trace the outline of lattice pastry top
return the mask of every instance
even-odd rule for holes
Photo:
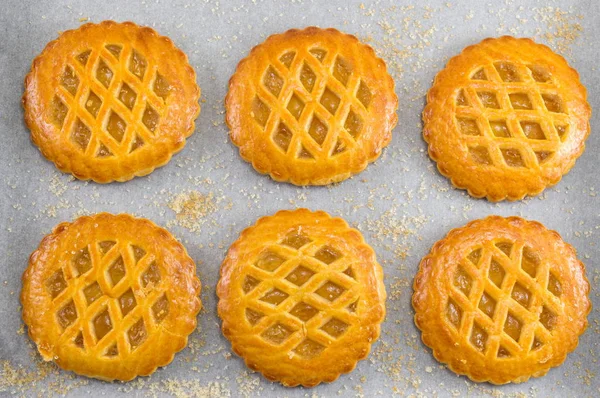
[[[286,386],[302,385],[308,387],[337,379],[340,374],[352,371],[357,362],[368,355],[372,343],[380,336],[380,325],[385,315],[385,292],[382,269],[376,260],[374,251],[365,242],[359,231],[350,228],[344,220],[330,217],[327,213],[300,209],[293,211],[281,211],[272,216],[260,218],[255,225],[243,231],[240,237],[230,248],[221,268],[221,278],[217,286],[218,310],[224,335],[231,341],[233,350],[244,359],[248,367],[262,373],[267,379],[279,381]]]
[[[497,216],[491,216],[454,230],[434,245],[431,251],[422,261],[414,282],[413,306],[416,312],[415,323],[422,332],[422,341],[432,349],[436,359],[447,364],[451,370],[478,382],[487,381],[496,384],[527,381],[530,377],[544,376],[550,368],[563,364],[567,354],[577,347],[579,337],[587,327],[587,317],[592,307],[588,296],[590,287],[585,275],[584,265],[577,260],[575,250],[561,239],[557,232],[548,230],[541,224],[516,217],[504,218]]]
[[[196,316],[202,306],[199,297],[200,283],[195,273],[195,265],[183,246],[167,231],[144,219],[134,218],[126,214],[116,215],[102,213],[80,218],[71,223],[62,223],[43,239],[38,249],[31,255],[29,265],[23,276],[23,287],[21,295],[23,318],[31,338],[36,344],[44,360],[53,360],[63,369],[103,380],[130,380],[139,375],[148,375],[171,362],[175,353],[186,347],[188,335],[196,329]]]
[[[293,29],[281,34],[272,35],[263,43],[253,48],[248,57],[241,61],[230,81],[226,102],[226,119],[233,143],[239,147],[240,155],[260,173],[268,173],[276,181],[288,181],[297,185],[323,185],[343,180],[365,169],[368,163],[377,159],[391,139],[391,132],[397,121],[396,109],[399,103],[394,91],[394,83],[383,60],[376,57],[372,48],[359,42],[357,38],[332,29],[309,27],[301,30]]]
[[[506,36],[498,38],[491,38],[466,48],[461,54],[451,59],[444,70],[437,75],[427,97],[427,105],[423,114],[425,139],[429,145],[429,155],[437,164],[440,173],[449,178],[455,187],[467,190],[472,197],[485,197],[491,201],[520,200],[525,196],[539,194],[545,187],[556,184],[571,168],[584,149],[584,143],[590,131],[589,121],[591,114],[585,88],[581,85],[577,72],[568,65],[565,59],[548,48],[529,39],[521,39]]]
[[[47,45],[43,52],[33,61],[30,73],[26,76],[23,100],[26,122],[31,131],[31,138],[47,159],[53,162],[62,171],[71,173],[79,179],[91,179],[97,182],[125,181],[137,176],[145,175],[168,162],[172,155],[184,147],[186,140],[194,131],[194,122],[200,111],[198,102],[200,90],[196,83],[195,71],[188,63],[187,56],[167,38],[148,27],[141,27],[130,22],[120,23],[105,21],[99,24],[88,23],[75,30],[66,31]]]

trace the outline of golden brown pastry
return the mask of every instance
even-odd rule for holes
[[[390,141],[392,131],[397,121],[396,111],[398,103],[393,80],[387,72],[385,62],[376,56],[372,48],[358,41],[356,37],[331,29],[309,27],[301,30],[293,29],[281,34],[271,35],[265,42],[253,48],[249,55],[241,61],[230,81],[226,102],[226,120],[233,143],[237,146],[243,159],[251,163],[258,172],[269,175],[277,181],[288,181],[297,185],[324,185],[341,181],[365,169],[369,162],[375,161]]]
[[[531,378],[545,375],[549,369],[563,363],[568,353],[577,347],[579,337],[587,327],[587,317],[592,307],[588,296],[590,287],[585,275],[584,265],[577,260],[574,248],[563,241],[557,232],[546,229],[542,224],[517,217],[490,216],[449,232],[445,238],[435,244],[428,255],[424,257],[414,281],[413,306],[416,312],[415,323],[421,331],[424,344],[431,348],[436,359],[445,364],[455,373],[466,375],[474,381],[498,384],[523,382]]]
[[[259,219],[255,225],[243,231],[238,239],[230,248],[221,268],[221,278],[217,287],[218,313],[222,320],[222,332],[231,342],[233,350],[244,359],[248,367],[261,373],[270,380],[276,380],[287,386],[301,385],[308,387],[337,379],[340,374],[352,371],[357,362],[368,355],[372,343],[380,336],[380,325],[385,315],[385,290],[382,270],[371,247],[366,244],[360,232],[350,228],[344,220],[331,217],[323,211],[311,212],[305,208],[292,211],[280,211],[274,215]]]
[[[429,155],[435,161],[441,174],[449,178],[456,188],[466,189],[472,197],[486,197],[489,201],[519,200],[528,195],[537,195],[546,187],[556,184],[571,168],[582,153],[590,130],[589,121],[591,114],[585,89],[580,82],[577,72],[568,65],[565,59],[544,45],[538,44],[529,39],[521,39],[505,36],[498,38],[490,38],[469,47],[448,62],[446,68],[437,75],[427,97],[427,105],[423,114],[425,139],[429,146]]]
[[[62,223],[43,239],[38,249],[31,255],[28,267],[24,274],[21,296],[24,320],[31,338],[45,361],[54,361],[62,368],[79,374],[104,380],[130,380],[139,375],[148,375],[171,362],[175,353],[186,347],[188,335],[196,329],[196,317],[201,307],[199,296],[201,285],[195,273],[195,265],[183,246],[167,231],[144,219],[134,218],[126,214],[116,215],[102,213],[81,217],[71,223]]]
[[[30,73],[26,76],[23,103],[26,123],[31,131],[31,137],[44,156],[61,170],[84,180],[91,179],[100,183],[126,180],[151,173],[155,168],[165,165],[173,155],[184,147],[186,140],[194,131],[194,122],[200,111],[198,102],[200,90],[196,83],[196,75],[185,54],[175,46],[169,38],[159,35],[150,27],[141,27],[131,22],[120,23],[105,21],[99,24],[88,23],[75,30],[66,31],[47,45],[43,52],[33,61]]]

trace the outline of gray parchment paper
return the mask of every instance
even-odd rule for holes
[[[474,1],[370,1],[179,0],[83,1],[69,0],[5,0],[0,3],[0,385],[0,395],[116,396],[129,393],[141,396],[411,396],[599,396],[599,311],[591,313],[589,328],[563,366],[525,384],[496,387],[458,377],[437,362],[423,345],[412,320],[411,283],[421,257],[450,229],[489,214],[518,215],[543,222],[575,246],[582,261],[586,262],[595,308],[600,307],[599,288],[599,156],[598,112],[594,114],[586,151],[564,180],[538,197],[519,202],[494,204],[466,196],[438,174],[422,140],[420,116],[431,80],[451,56],[486,37],[506,34],[533,37],[563,54],[579,72],[594,109],[600,98],[600,2],[593,0],[529,1],[498,0]],[[170,365],[151,376],[128,383],[107,383],[76,376],[41,362],[21,323],[19,299],[20,279],[29,255],[55,224],[98,211],[125,212],[148,218],[167,228],[184,243],[196,262],[203,285],[202,300],[205,308],[198,317],[199,325],[189,344]],[[247,370],[242,361],[231,353],[228,341],[220,334],[214,289],[223,255],[242,229],[261,216],[292,207],[322,209],[342,217],[363,232],[385,270],[389,309],[381,336],[368,359],[334,383],[311,389],[286,389]],[[75,28],[85,21],[99,22],[106,19],[129,20],[155,28],[188,54],[202,89],[202,111],[195,131],[184,150],[167,165],[146,177],[107,185],[81,182],[57,171],[30,142],[20,103],[25,76],[34,57],[62,30]],[[274,182],[241,160],[227,136],[223,104],[229,78],[240,59],[272,33],[310,25],[331,26],[353,34],[372,45],[388,64],[400,99],[399,118],[393,140],[380,159],[360,175],[335,186],[304,188]]]

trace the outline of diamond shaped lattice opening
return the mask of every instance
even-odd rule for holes
[[[513,108],[513,109],[520,110],[532,110],[533,106],[528,94],[524,93],[512,93],[508,95]]]
[[[511,294],[511,298],[517,302],[522,306],[527,309],[529,309],[532,297],[532,294],[529,289],[528,289],[520,283],[516,282],[512,290]]]
[[[279,59],[282,64],[289,69],[295,57],[296,53],[292,51],[291,51],[283,54]]]
[[[109,44],[104,47],[117,59],[119,59],[122,50],[122,46],[115,44]]]
[[[263,78],[263,83],[266,89],[276,98],[278,98],[284,84],[284,80],[283,79],[272,66],[269,66],[265,72]]]
[[[521,267],[527,274],[533,278],[535,278],[537,274],[537,271],[540,265],[541,260],[539,254],[529,247],[524,245],[522,255]]]
[[[295,92],[290,99],[288,103],[287,108],[291,115],[297,120],[299,119],[305,106],[304,102]]]
[[[138,347],[145,341],[147,337],[147,333],[145,325],[143,318],[140,318],[127,332],[128,340],[132,350],[134,350]]]
[[[164,102],[170,93],[171,87],[169,83],[165,77],[158,73],[156,73],[156,75],[153,86],[153,90],[157,96],[163,99]]]
[[[111,265],[108,270],[108,281],[114,286],[118,284],[125,276],[126,272],[125,264],[123,259],[120,255]]]
[[[85,124],[81,119],[77,118],[74,124],[73,129],[71,133],[71,139],[73,143],[77,146],[84,152],[87,148],[90,141],[91,135],[91,131]]]
[[[475,146],[473,147],[469,147],[469,153],[472,160],[477,163],[485,165],[489,165],[494,164],[490,156],[489,152],[487,148],[483,146]]]
[[[524,134],[528,139],[537,140],[545,140],[546,137],[542,128],[540,124],[536,122],[525,121],[521,121],[520,124]]]
[[[341,101],[340,97],[327,87],[326,87],[320,99],[320,102],[327,111],[334,116],[339,106]]]
[[[469,340],[472,345],[477,351],[484,352],[486,348],[488,337],[488,333],[476,322],[474,322],[472,327],[470,336]]]
[[[130,245],[130,246],[134,259],[136,265],[146,254],[145,250],[138,246],[134,245]]]
[[[326,245],[322,247],[315,253],[314,258],[328,265],[341,258],[343,254],[330,246]]]
[[[504,269],[496,259],[492,258],[489,269],[488,276],[489,280],[498,287],[500,288],[505,277],[506,273]]]
[[[124,293],[120,296],[118,300],[120,309],[123,317],[124,317],[134,309],[137,305],[137,301],[133,292],[131,288]]]
[[[472,251],[468,254],[467,259],[475,265],[477,266],[482,256],[482,250],[483,249],[479,248]]]
[[[93,331],[96,337],[97,341],[102,340],[113,328],[112,321],[108,309],[105,309],[96,316],[92,321]]]
[[[362,104],[366,109],[368,109],[372,99],[372,94],[370,90],[366,84],[362,81],[361,81],[358,88],[356,95],[356,97]]]
[[[116,141],[120,143],[123,139],[126,129],[127,125],[125,121],[115,112],[111,111],[108,118],[106,126],[106,130]]]
[[[130,110],[132,110],[135,104],[137,96],[136,92],[126,83],[123,83],[120,90],[118,95],[118,99]]]
[[[139,52],[134,49],[131,54],[128,68],[131,73],[137,77],[140,81],[143,80],[148,65],[146,60]]]
[[[156,285],[160,282],[161,278],[160,271],[158,265],[153,261],[146,270],[142,273],[141,278],[142,287],[146,288],[149,285]]]
[[[500,77],[502,81],[507,82],[518,82],[522,81],[516,66],[514,64],[506,62],[494,62],[494,66]]]
[[[446,310],[446,317],[454,327],[458,329],[460,326],[461,321],[463,312],[459,305],[450,297]]]
[[[113,78],[113,72],[104,60],[101,58],[96,69],[96,79],[106,88],[108,88]]]
[[[495,311],[497,301],[486,292],[484,292],[481,297],[478,307],[480,310],[490,318],[493,318]]]
[[[313,116],[308,132],[310,137],[321,146],[322,146],[327,136],[328,128],[326,124],[320,120],[317,116]]]
[[[88,112],[95,118],[97,117],[99,111],[102,104],[102,100],[100,98],[94,91],[90,90],[88,97],[85,103],[85,107]]]
[[[274,143],[286,153],[290,145],[291,141],[293,137],[293,133],[289,129],[283,122],[280,122],[277,128],[273,134],[273,139]]]
[[[495,137],[504,138],[510,138],[511,134],[505,120],[500,120],[496,121],[489,121],[492,132],[493,133]]]
[[[264,332],[260,335],[263,339],[273,344],[279,345],[286,341],[290,337],[294,330],[283,324],[278,322],[268,328],[264,330]]]
[[[340,296],[346,291],[346,289],[331,281],[327,281],[327,282],[317,289],[315,293],[327,300],[331,302],[335,301]]]
[[[313,340],[307,338],[303,341],[295,348],[294,348],[293,352],[304,358],[308,359],[313,358],[319,355],[325,348],[323,345]]]
[[[547,290],[551,292],[554,296],[559,297],[562,295],[562,286],[558,279],[551,273],[549,275]]]
[[[285,279],[294,284],[298,286],[302,286],[310,279],[311,279],[314,274],[315,276],[315,272],[308,268],[302,265],[300,265],[288,274]]]
[[[316,75],[312,69],[308,64],[304,63],[302,68],[300,72],[300,76],[299,79],[302,84],[306,90],[310,93],[312,93],[316,80]]]
[[[287,246],[291,247],[295,249],[299,249],[312,241],[307,236],[296,230],[289,233],[286,236],[282,241],[281,244]]]
[[[245,312],[246,318],[251,325],[254,325],[260,321],[264,316],[265,315],[257,311],[247,308]]]
[[[263,296],[259,299],[259,300],[277,307],[279,305],[290,296],[288,294],[281,290],[277,288],[274,288],[269,291]]]
[[[258,97],[255,97],[252,104],[252,109],[251,114],[253,117],[262,128],[264,128],[271,112],[270,108]]]
[[[475,119],[465,118],[461,117],[457,117],[456,120],[457,120],[458,128],[461,133],[465,135],[474,136],[478,136],[482,135],[479,127]]]
[[[355,139],[357,139],[362,129],[363,124],[362,120],[359,115],[354,112],[355,111],[350,110],[344,124],[344,127],[349,134]]]
[[[322,63],[326,56],[327,52],[326,50],[317,48],[315,48],[308,51],[318,60],[318,61]]]
[[[509,311],[504,326],[504,332],[517,342],[518,342],[522,331],[522,322],[514,315]]]
[[[482,91],[484,92],[477,92],[477,94],[482,104],[485,108],[500,109],[500,105],[497,99],[497,94],[494,92]]]
[[[73,96],[75,96],[77,89],[79,85],[79,79],[75,73],[75,72],[71,66],[66,66],[66,67],[61,78],[61,85]]]
[[[249,293],[256,288],[261,281],[249,275],[247,275],[244,280],[242,288],[245,294]]]
[[[83,52],[76,56],[76,60],[82,64],[83,66],[87,65],[88,60],[91,53],[91,50],[87,50]]]
[[[348,324],[334,317],[322,326],[321,329],[333,337],[338,338],[343,334],[344,334],[349,326]]]
[[[64,103],[59,97],[55,95],[52,102],[52,121],[59,126],[58,127],[62,128],[65,119],[68,112],[68,107]]]
[[[506,164],[511,167],[526,167],[520,151],[517,149],[509,148],[507,149],[501,149],[501,153],[503,157]]]
[[[45,284],[47,289],[51,295],[52,299],[56,298],[59,294],[65,290],[67,286],[66,279],[65,281],[63,270],[59,268],[53,275],[49,277]]]
[[[83,292],[86,299],[87,304],[89,305],[91,304],[98,299],[103,295],[103,292],[99,284],[96,281],[84,288]]]
[[[472,287],[473,278],[466,272],[462,266],[458,266],[454,275],[454,284],[467,298],[470,294]]]
[[[152,305],[152,311],[156,324],[160,324],[169,313],[169,301],[165,293]]]
[[[72,263],[77,276],[80,276],[88,272],[92,267],[92,262],[90,254],[88,248],[86,246],[75,253],[72,259]]]
[[[101,255],[103,256],[107,254],[112,248],[117,243],[114,241],[102,241],[98,243],[98,247]]]
[[[278,268],[285,262],[285,258],[282,257],[276,253],[275,253],[270,250],[265,250],[267,251],[262,252],[255,264],[255,266],[259,268],[270,272],[274,272]]]
[[[506,242],[499,242],[494,245],[500,250],[508,257],[510,257],[513,245],[512,242],[504,241]]]
[[[341,56],[337,56],[333,68],[333,75],[342,85],[347,86],[349,78],[352,73],[352,65],[343,58]]]
[[[144,125],[150,132],[155,133],[159,124],[159,114],[151,105],[147,104],[142,117],[142,122]]]
[[[317,314],[320,313],[318,309],[304,302],[300,302],[294,306],[289,312],[292,315],[296,317],[304,322],[306,322],[311,319]]]
[[[64,329],[65,329],[76,321],[78,314],[73,300],[70,300],[67,304],[62,307],[56,314],[59,325]]]

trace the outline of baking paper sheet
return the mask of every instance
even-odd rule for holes
[[[580,74],[594,109],[600,97],[599,56],[600,2],[596,1],[345,1],[214,1],[210,0],[84,1],[3,1],[0,8],[0,318],[0,395],[116,396],[130,393],[140,396],[412,396],[598,396],[600,392],[598,339],[600,331],[598,311],[591,312],[589,328],[563,366],[524,384],[498,387],[473,383],[441,366],[421,343],[410,303],[412,280],[421,257],[452,228],[489,214],[518,215],[539,221],[556,230],[577,249],[580,259],[586,263],[595,308],[600,307],[599,276],[598,151],[600,147],[598,113],[594,114],[586,151],[563,181],[540,196],[520,202],[494,204],[466,196],[438,174],[421,137],[420,117],[427,88],[449,57],[486,37],[506,34],[533,37],[564,55]],[[149,377],[126,383],[106,383],[73,375],[41,362],[21,323],[19,298],[20,278],[30,254],[54,225],[82,215],[101,211],[130,213],[147,218],[168,229],[183,242],[198,265],[204,308],[190,343],[170,365]],[[352,372],[333,383],[310,389],[287,389],[248,371],[219,330],[215,292],[219,267],[227,249],[241,231],[259,217],[298,206],[324,210],[343,217],[362,231],[384,267],[389,300],[381,338],[373,347],[371,355]],[[202,90],[202,110],[195,132],[184,149],[168,165],[141,179],[105,185],[77,181],[57,171],[30,142],[20,103],[25,76],[34,57],[63,30],[75,28],[86,21],[99,22],[106,19],[132,20],[171,37],[188,55]],[[303,188],[275,182],[258,174],[238,156],[236,148],[228,141],[223,104],[229,78],[241,58],[270,34],[311,25],[334,27],[353,34],[372,45],[387,62],[400,100],[399,121],[393,140],[380,159],[361,174],[336,186]]]

